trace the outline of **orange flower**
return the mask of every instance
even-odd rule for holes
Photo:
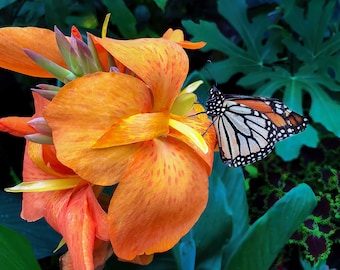
[[[72,257],[71,262],[75,269],[91,269],[104,264],[106,260],[112,253],[111,245],[109,241],[107,215],[103,210],[98,202],[90,185],[73,172],[73,170],[60,163],[56,156],[54,146],[45,143],[52,143],[51,130],[42,117],[43,111],[50,101],[33,91],[35,114],[31,117],[6,117],[0,119],[0,131],[27,138],[24,160],[23,177],[24,182],[15,187],[6,190],[13,192],[24,192],[21,217],[29,221],[35,221],[43,217],[58,231],[62,234],[68,246],[70,256],[66,256],[62,263],[66,267]],[[4,37],[16,40],[19,35],[24,40],[12,47],[10,55],[0,49],[0,65],[24,73],[44,77],[53,76],[48,74],[23,54],[20,44],[28,48],[34,49],[42,55],[50,51],[57,51],[56,43],[50,37],[51,44],[45,41],[44,46],[38,47],[32,45],[39,34],[43,33],[49,36],[51,31],[37,28],[1,28],[0,33],[0,48],[6,48],[7,42]],[[34,89],[44,96],[52,97],[56,94],[48,94],[50,89],[56,90],[51,86],[39,85],[39,89]],[[51,59],[57,62],[63,62],[60,54]],[[19,60],[20,64],[19,67],[7,65],[12,62],[17,64]],[[23,59],[27,61],[26,65],[20,62]],[[11,39],[8,44],[13,44]],[[31,141],[38,141],[38,144]]]
[[[21,28],[0,30],[0,66],[32,76],[57,77],[66,84],[59,89],[52,86],[40,85],[36,92],[52,100],[51,102],[34,93],[37,113],[31,118],[7,118],[0,120],[0,130],[28,138],[24,162],[24,183],[9,190],[24,192],[22,217],[28,220],[35,220],[43,217],[65,238],[70,254],[63,257],[63,264],[67,270],[71,263],[75,269],[91,269],[102,264],[112,252],[108,240],[117,256],[121,259],[143,264],[149,263],[154,253],[169,250],[191,229],[206,206],[208,193],[208,177],[211,171],[216,137],[213,128],[201,136],[211,123],[205,115],[189,116],[204,109],[195,104],[195,95],[188,91],[179,93],[188,71],[188,59],[183,49],[182,37],[170,34],[162,38],[125,41],[90,36],[88,49],[75,31],[70,39],[64,37],[56,29],[57,43],[50,38],[38,47],[33,44],[39,35],[50,36],[50,32],[36,28],[24,28],[24,42],[20,41],[8,56],[2,46],[7,42],[3,33],[10,33],[9,38],[16,40],[23,36]],[[99,196],[104,186],[112,186],[118,184],[109,203],[108,212],[104,212],[99,203]],[[23,57],[20,46],[25,46],[27,56],[20,61],[21,68],[11,64],[17,61],[16,57]],[[57,47],[62,51],[49,56],[45,51],[58,51]],[[48,69],[48,74],[30,59]],[[112,59],[113,55],[114,62],[108,65],[106,61]]]
[[[208,187],[208,179],[211,169],[215,139],[215,132],[211,128],[204,138],[209,147],[204,153],[198,145],[181,127],[186,127],[192,132],[196,131],[199,136],[206,130],[211,121],[198,118],[176,115],[170,112],[188,72],[188,58],[182,48],[175,43],[164,39],[140,39],[128,41],[122,41],[105,38],[101,39],[97,38],[96,42],[100,44],[118,61],[134,73],[137,77],[118,72],[106,73],[101,72],[84,76],[65,85],[47,107],[44,115],[53,132],[53,137],[59,160],[72,169],[83,178],[96,185],[112,185],[119,183],[112,197],[108,213],[111,241],[114,251],[119,258],[132,261],[136,256],[165,251],[173,247],[183,235],[187,233],[197,220],[204,209],[207,201]]]

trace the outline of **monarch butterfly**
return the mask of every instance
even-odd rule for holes
[[[239,95],[224,94],[214,86],[210,90],[206,113],[211,117],[216,131],[222,161],[231,167],[245,166],[260,160],[267,156],[274,148],[275,143],[304,130],[308,124],[308,119],[288,109],[288,107],[278,100],[273,98],[256,97]]]

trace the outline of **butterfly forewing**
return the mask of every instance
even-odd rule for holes
[[[210,91],[210,97],[207,103],[207,114],[212,117],[218,140],[222,161],[230,166],[237,167],[253,163],[266,157],[273,149],[276,142],[303,131],[306,127],[308,120],[302,116],[288,109],[283,103],[276,99],[270,98],[256,97],[236,95],[226,95],[221,92],[214,86]]]

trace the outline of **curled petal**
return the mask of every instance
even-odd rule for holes
[[[84,182],[81,183],[75,188],[71,190],[55,192],[46,206],[45,217],[49,224],[56,230],[62,234],[68,246],[68,249],[72,258],[74,269],[94,269],[94,260],[93,256],[95,240],[97,238],[108,242],[108,227],[106,214],[101,208],[96,199],[90,186]]]
[[[43,192],[23,193],[23,197],[21,217],[28,221],[35,221],[43,217],[45,207],[47,202],[53,194],[54,192]],[[42,170],[33,162],[28,153],[30,145],[36,145],[31,142],[27,142],[26,145],[24,157],[23,174],[23,182],[34,181],[38,181],[42,179],[51,179],[55,178],[55,176],[48,174]]]
[[[96,141],[104,135],[116,122],[120,120],[136,114],[150,112],[152,107],[152,102],[150,91],[143,82],[136,78],[120,73],[100,73],[90,74],[75,80],[65,85],[47,107],[45,111],[45,119],[53,131],[53,138],[55,147],[57,150],[59,160],[68,167],[73,169],[80,177],[98,185],[112,185],[118,182],[121,174],[131,159],[131,157],[138,148],[138,143],[124,146],[118,146],[114,148],[94,149],[92,147]]]
[[[52,61],[62,67],[67,67],[58,49],[55,39],[54,32],[46,29],[31,27],[5,27],[0,29],[0,63],[1,67],[20,73],[32,76],[39,77],[54,78],[51,74],[40,67],[35,63],[24,53],[23,48],[28,49],[37,53]]]
[[[115,58],[133,72],[148,85],[149,85],[154,97],[154,111],[160,111],[170,108],[174,100],[179,93],[188,72],[189,65],[187,56],[184,50],[175,43],[162,38],[158,39],[150,39],[118,40],[107,38],[96,38],[96,41],[100,44]]]
[[[166,39],[176,42],[183,48],[190,49],[199,49],[205,46],[206,44],[206,42],[195,42],[185,41],[184,39],[184,35],[182,30],[178,29],[172,30],[174,29],[170,28],[163,34],[163,38]]]
[[[169,131],[169,114],[161,112],[159,113],[146,113],[133,115],[127,118],[125,118],[117,122],[99,139],[95,143],[92,148],[104,148],[123,145],[150,140],[157,137],[167,135]]]
[[[119,183],[110,204],[108,215],[110,226],[110,238],[115,254],[123,260],[132,260],[141,255],[148,255],[159,252],[163,252],[170,249],[178,242],[180,238],[188,232],[195,223],[206,206],[208,193],[208,171],[203,162],[195,152],[185,144],[171,137],[167,137],[145,142],[136,154],[134,159]],[[143,181],[135,181],[141,179]]]

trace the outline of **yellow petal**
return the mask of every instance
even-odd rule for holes
[[[170,118],[169,123],[170,126],[186,136],[187,137],[205,154],[208,153],[209,148],[208,147],[204,139],[201,134],[194,129],[189,126],[182,123],[176,120]]]
[[[27,182],[23,182],[13,187],[9,188],[5,188],[5,191],[17,193],[18,192],[43,192],[48,191],[63,190],[72,188],[76,186],[82,180],[79,178],[66,178],[64,179],[57,179],[47,180],[37,181]]]
[[[179,95],[174,102],[171,108],[170,112],[174,114],[183,116],[188,114],[188,113],[192,108],[194,104],[197,100],[197,96],[195,94],[191,93],[185,93],[180,95]]]

